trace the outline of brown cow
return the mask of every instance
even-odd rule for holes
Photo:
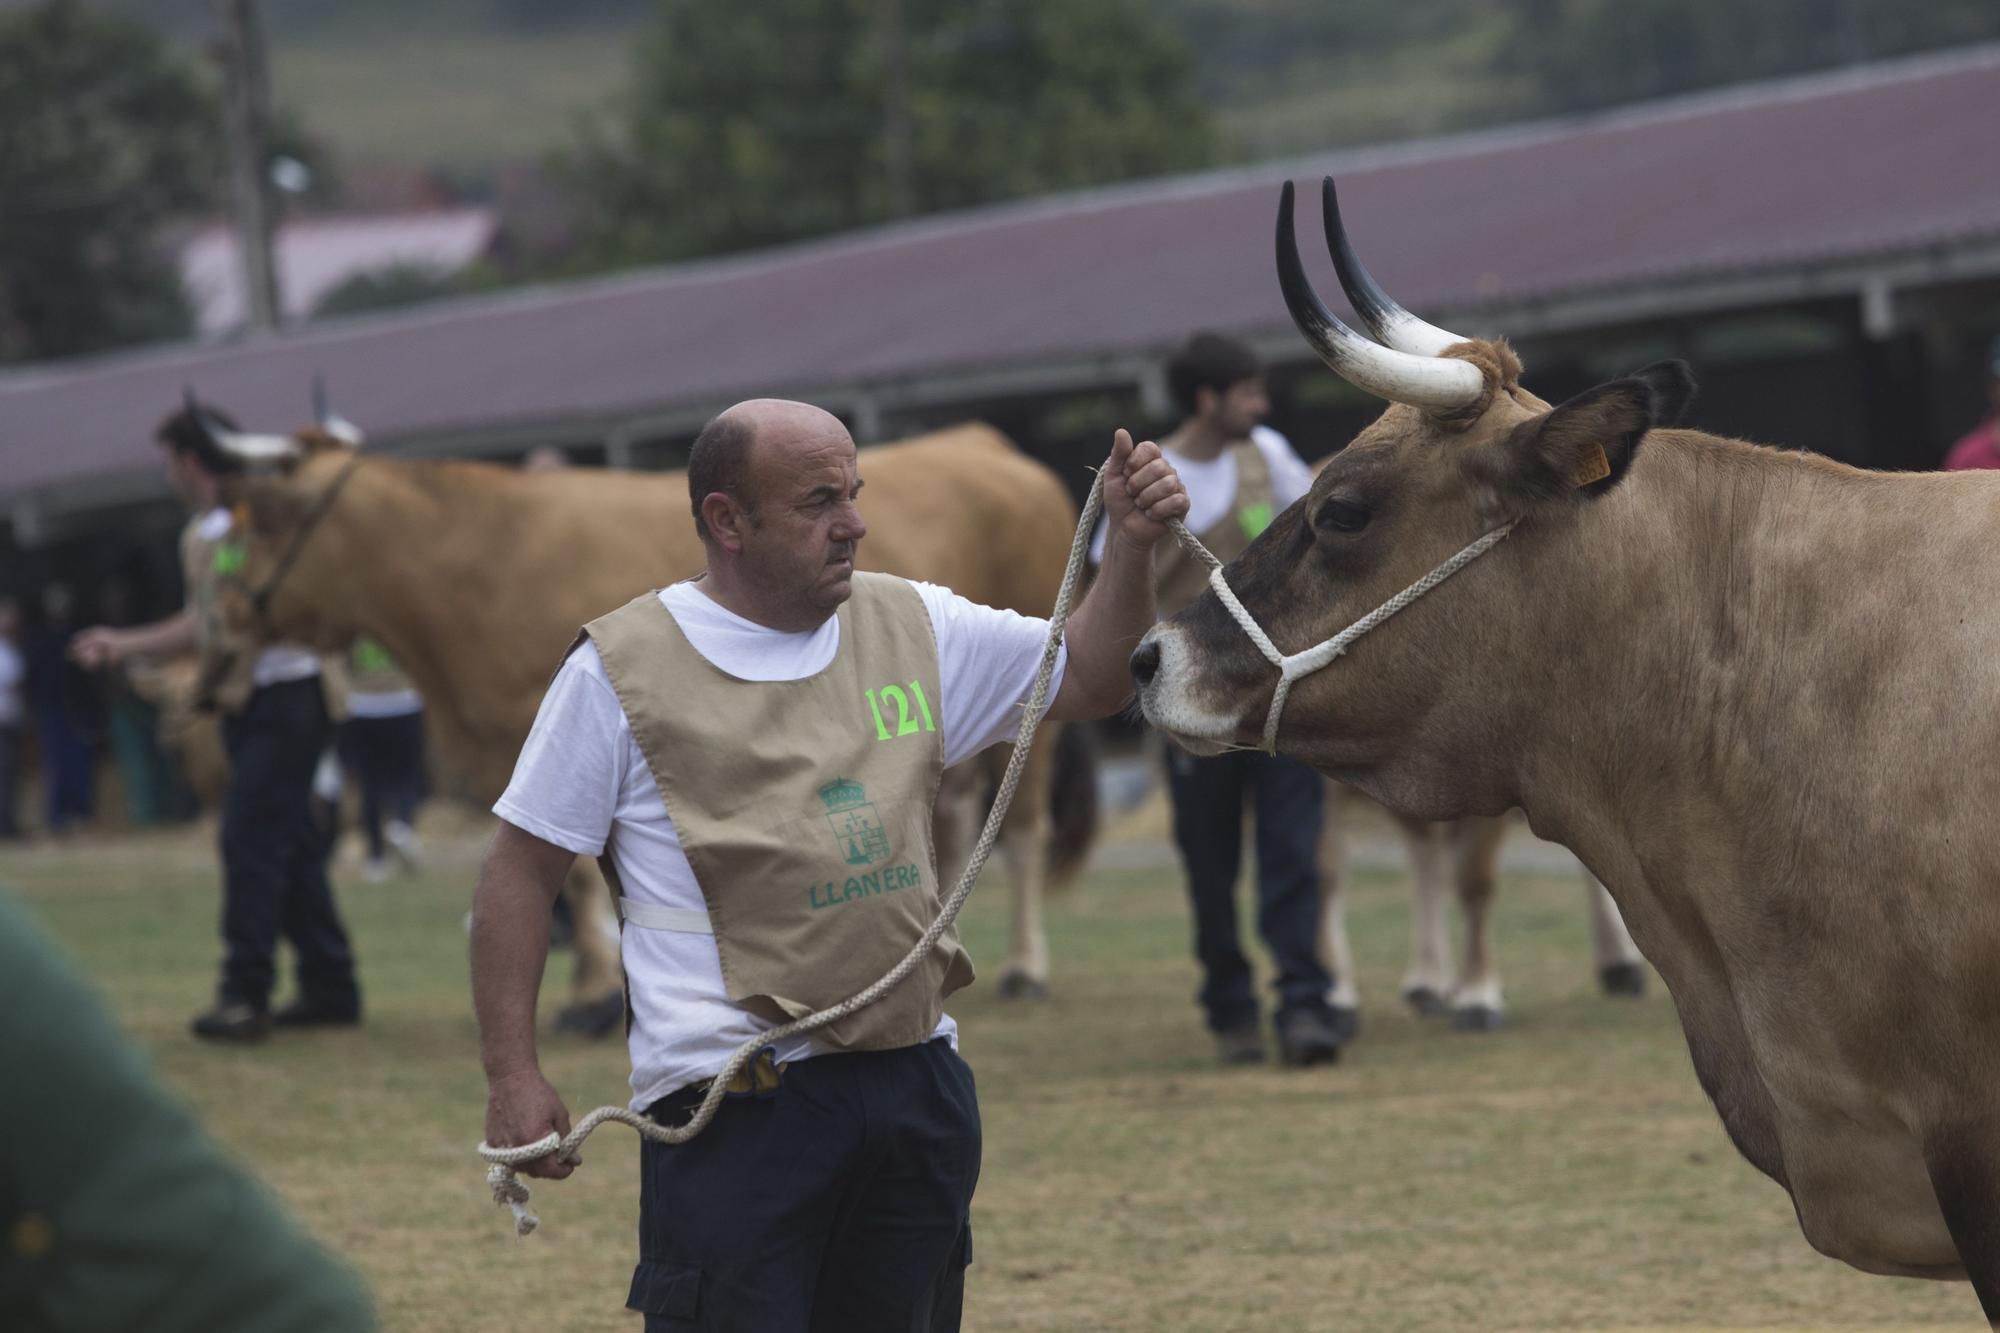
[[[528,474],[482,462],[392,460],[359,453],[325,431],[307,430],[286,446],[269,436],[239,443],[278,467],[240,484],[250,526],[244,589],[270,589],[260,612],[245,595],[230,614],[262,635],[337,647],[364,633],[382,643],[418,686],[439,748],[484,802],[503,791],[555,664],[581,624],[644,591],[698,573],[705,559],[690,516],[685,472],[638,474],[579,468]],[[1047,615],[1054,602],[1077,513],[1060,480],[988,427],[966,426],[862,453],[863,509],[870,533],[858,552],[860,566],[943,584],[974,600],[1031,615]],[[1012,936],[1000,983],[1003,994],[1039,993],[1048,973],[1039,901],[1047,878],[1075,870],[1094,833],[1095,801],[1070,797],[1050,812],[1058,756],[1087,763],[1088,750],[1056,741],[1035,748],[1002,837],[1012,893]],[[596,937],[579,919],[579,948]],[[578,873],[596,881],[595,867],[580,859]]]
[[[2000,749],[2000,475],[1877,474],[1666,425],[1693,391],[1685,366],[1671,362],[1598,386],[1553,409],[1519,385],[1519,363],[1507,346],[1432,329],[1390,302],[1348,253],[1328,187],[1328,230],[1345,286],[1377,343],[1341,325],[1310,291],[1291,241],[1289,188],[1278,234],[1281,278],[1299,327],[1336,372],[1393,403],[1225,573],[1231,593],[1284,651],[1326,641],[1485,535],[1518,521],[1511,535],[1297,686],[1277,724],[1278,745],[1408,815],[1446,819],[1522,806],[1536,832],[1570,847],[1601,877],[1676,1001],[1697,1074],[1742,1154],[1789,1191],[1804,1235],[1821,1251],[1872,1273],[1970,1279],[1990,1321],[2000,1319],[2000,833],[1987,799]],[[1151,633],[1133,657],[1147,718],[1201,751],[1261,742],[1277,674],[1214,590]]]

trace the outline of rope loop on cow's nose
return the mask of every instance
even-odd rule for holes
[[[1280,650],[1229,586],[1221,562],[1177,521],[1171,528],[1184,547],[1208,566],[1210,587],[1256,648],[1279,672],[1261,740],[1261,750],[1274,755],[1280,721],[1293,682],[1332,663],[1361,637],[1493,548],[1513,530],[1519,520],[1511,520],[1482,535],[1413,584],[1342,631],[1312,647],[1287,655]]]

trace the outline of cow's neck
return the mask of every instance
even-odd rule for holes
[[[430,724],[447,761],[471,783],[476,795],[491,799],[502,789],[544,684],[557,661],[562,645],[511,638],[505,628],[513,614],[509,589],[547,582],[532,566],[560,556],[532,538],[530,492],[517,486],[446,486],[431,471],[442,465],[369,460],[357,471],[340,502],[312,538],[318,568],[340,570],[338,607],[332,611],[336,638],[365,633],[381,642],[423,695]]]
[[[1806,872],[1812,851],[1795,846],[1803,800],[1834,810],[1868,800],[1856,774],[1836,771],[1863,758],[1855,748],[1890,681],[1879,674],[1893,665],[1871,635],[1870,600],[1910,615],[1929,594],[1898,557],[1939,521],[1933,479],[1893,478],[1686,431],[1650,436],[1626,483],[1565,526],[1522,532],[1516,605],[1539,609],[1519,623],[1513,660],[1534,664],[1532,676],[1515,680],[1509,731],[1521,741],[1515,795],[1539,830],[1576,848],[1595,868],[1635,857],[1628,869],[1658,880],[1706,877],[1734,883],[1762,858]],[[1809,799],[1799,785],[1820,783]]]

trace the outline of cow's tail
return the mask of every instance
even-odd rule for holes
[[[1087,862],[1099,832],[1100,818],[1097,778],[1097,744],[1090,728],[1082,723],[1058,723],[1052,736],[1054,769],[1050,785],[1051,831],[1048,872],[1050,888],[1062,888],[1078,875]]]

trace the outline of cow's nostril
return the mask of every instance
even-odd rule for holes
[[[1142,688],[1150,684],[1159,669],[1161,653],[1157,642],[1149,640],[1141,644],[1133,653],[1130,660],[1130,669],[1137,684]]]

